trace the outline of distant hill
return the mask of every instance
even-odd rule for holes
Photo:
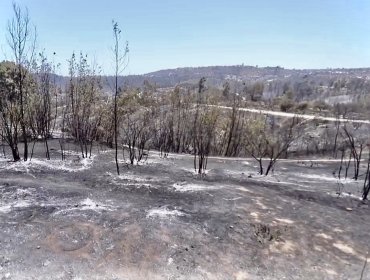
[[[321,79],[326,79],[336,77],[349,77],[370,78],[370,68],[352,69],[323,69],[313,70],[307,69],[303,70],[287,69],[280,67],[259,67],[251,66],[238,65],[234,66],[219,66],[197,67],[190,67],[162,70],[142,75],[130,75],[125,77],[127,83],[133,86],[140,86],[145,80],[156,84],[160,87],[171,87],[178,84],[198,82],[201,77],[205,77],[212,80],[217,81],[221,84],[226,80],[233,81],[247,82],[250,81],[264,81],[274,79],[285,79],[291,77],[299,77],[310,76]]]
[[[162,70],[141,75],[131,75],[119,77],[119,84],[131,87],[143,87],[144,81],[157,88],[164,88],[173,87],[177,85],[188,86],[196,86],[201,77],[206,77],[208,86],[221,88],[227,80],[235,92],[241,91],[245,85],[252,84],[258,82],[264,85],[264,93],[265,98],[273,97],[284,93],[288,88],[293,91],[298,101],[303,100],[310,100],[324,97],[329,103],[342,102],[347,102],[370,93],[370,68],[344,69],[285,69],[281,67],[262,67],[252,66],[237,65],[233,66],[219,66],[197,67],[190,67]],[[103,76],[103,85],[104,89],[107,93],[111,91],[111,86],[114,82],[114,76]],[[57,77],[57,83],[61,85],[68,83],[68,77]]]

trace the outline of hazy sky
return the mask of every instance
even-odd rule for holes
[[[114,18],[119,24],[130,46],[130,63],[125,74],[144,73],[161,69],[189,66],[246,64],[264,66],[281,66],[287,68],[366,67],[370,67],[370,0],[230,0],[226,1],[214,0],[113,0],[17,0],[22,7],[27,6],[33,23],[38,27],[38,45],[49,53],[56,52],[56,60],[64,65],[61,71],[65,74],[67,68],[66,63],[72,52],[84,51],[102,65],[105,75],[112,72],[112,57],[110,49],[113,43],[111,22]],[[0,43],[1,47],[0,60],[5,59],[6,51],[5,29],[7,22],[12,16],[12,0],[0,0]]]

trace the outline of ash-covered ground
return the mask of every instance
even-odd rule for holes
[[[370,266],[365,265],[369,250],[370,230],[370,208],[360,200],[362,183],[349,180],[338,181],[331,173],[340,165],[337,161],[319,160],[315,161],[289,160],[279,162],[273,175],[265,177],[257,175],[256,163],[250,159],[209,158],[208,171],[205,176],[196,175],[192,168],[193,158],[185,155],[172,155],[162,160],[157,153],[151,153],[146,163],[136,166],[121,165],[121,176],[116,175],[112,151],[95,151],[92,159],[80,159],[74,152],[70,152],[65,162],[61,161],[56,145],[50,161],[43,158],[42,144],[38,144],[34,158],[29,162],[12,163],[2,158],[0,162],[0,279],[230,279],[361,279],[370,279]]]

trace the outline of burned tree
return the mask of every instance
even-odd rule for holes
[[[370,149],[368,155],[367,167],[365,175],[364,183],[363,185],[362,198],[363,200],[367,200],[368,195],[370,191]],[[369,149],[369,146],[368,147]]]
[[[115,153],[115,159],[117,174],[120,174],[119,170],[118,155],[118,112],[117,101],[119,93],[118,77],[126,67],[128,63],[128,54],[129,50],[127,41],[124,46],[122,51],[120,44],[121,38],[121,30],[119,27],[117,22],[113,21],[112,23],[113,25],[114,47],[113,46],[114,64],[114,78],[115,76],[114,85],[114,106],[113,115],[114,131]]]
[[[192,133],[193,141],[194,167],[195,171],[199,174],[202,174],[206,170],[208,157],[211,151],[211,145],[215,135],[214,131],[215,131],[217,121],[219,113],[219,109],[217,107],[201,106],[205,104],[209,105],[211,103],[209,98],[205,95],[206,86],[205,85],[206,80],[204,77],[200,79],[198,86],[197,98],[194,116],[194,124]]]
[[[232,104],[232,109],[225,123],[224,133],[222,143],[222,150],[223,148],[222,154],[228,157],[237,156],[242,148],[242,144],[243,132],[245,124],[244,112],[239,109],[241,102],[240,96],[234,93]]]
[[[194,137],[194,169],[199,173],[197,174],[202,174],[207,169],[208,157],[211,151],[212,146],[211,146],[215,135],[214,133],[219,113],[218,109],[214,107],[203,107],[203,111],[198,115],[196,130]]]
[[[358,180],[360,172],[360,165],[362,157],[363,150],[365,146],[365,144],[364,139],[360,137],[361,136],[356,137],[355,133],[360,127],[361,126],[352,125],[352,129],[348,125],[344,125],[343,128],[344,136],[346,144],[350,151],[350,158],[347,166],[346,173],[347,174],[349,166],[351,162],[351,157],[353,160],[353,165],[354,169],[353,178],[354,180]]]
[[[19,135],[18,135],[21,117],[20,108],[20,99],[19,95],[15,89],[16,87],[16,70],[13,69],[17,67],[14,63],[8,62],[0,63],[0,107],[1,119],[2,139],[7,143],[11,150],[13,159],[15,161],[20,161],[20,156],[18,148],[18,141]]]
[[[96,138],[98,128],[101,122],[103,112],[101,104],[101,89],[100,78],[95,67],[90,66],[87,61],[87,57],[81,53],[78,62],[76,60],[75,54],[73,54],[70,61],[70,79],[68,91],[67,106],[67,123],[71,134],[79,144],[81,151],[82,158],[86,158],[91,156],[91,151],[93,142]]]
[[[158,102],[152,102],[152,118],[156,120],[153,123],[153,146],[160,151],[161,156],[165,157],[170,152],[178,153],[190,151],[190,147],[192,143],[191,132],[193,125],[188,120],[193,117],[193,113],[192,109],[193,103],[193,97],[190,91],[177,87],[172,91],[170,92],[169,96],[164,96],[159,99]]]
[[[150,129],[152,122],[151,113],[150,109],[151,105],[146,100],[147,96],[142,95],[137,91],[123,93],[119,100],[119,118],[120,124],[119,128],[122,133],[121,137],[123,150],[123,154],[126,148],[128,152],[129,158],[129,163],[132,165],[146,159],[147,153],[148,155],[147,143],[150,138]]]
[[[126,120],[123,129],[123,144],[126,145],[127,149],[129,153],[129,163],[132,165],[146,159],[148,153],[146,145],[149,139],[149,133],[147,125],[149,121],[148,116],[145,112],[144,114],[134,117],[130,116],[126,116]]]
[[[14,15],[13,19],[8,22],[7,29],[7,38],[8,44],[12,52],[14,58],[14,62],[16,66],[13,70],[15,78],[15,87],[12,88],[12,95],[18,97],[19,101],[19,124],[22,134],[22,138],[24,146],[24,160],[27,161],[28,157],[28,135],[26,111],[28,101],[29,87],[29,75],[27,75],[31,67],[33,60],[35,48],[36,33],[31,24],[27,9],[23,11],[17,4],[13,3],[13,7]]]
[[[291,146],[293,141],[297,139],[299,135],[297,131],[302,125],[296,117],[295,117],[284,122],[276,123],[272,116],[267,117],[265,116],[259,116],[255,118],[248,120],[248,124],[246,128],[245,145],[246,152],[258,162],[259,166],[259,174],[263,175],[268,175],[274,167],[278,159],[285,155]],[[267,165],[265,169],[263,164],[264,160],[267,161]]]
[[[40,52],[39,57],[40,63],[36,66],[35,73],[35,77],[36,81],[34,85],[34,90],[29,97],[29,105],[27,108],[29,119],[29,125],[34,139],[34,143],[31,152],[31,157],[32,159],[35,144],[38,139],[42,139],[44,143],[46,152],[46,158],[50,159],[48,140],[51,136],[52,132],[53,121],[56,119],[56,115],[52,115],[53,105],[52,96],[55,89],[55,85],[52,78],[53,70],[53,65],[49,62],[44,54]]]

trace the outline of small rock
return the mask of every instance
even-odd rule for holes
[[[42,247],[38,246],[37,245],[36,249],[40,249]]]
[[[235,227],[231,225],[228,227],[231,228],[231,229]]]

